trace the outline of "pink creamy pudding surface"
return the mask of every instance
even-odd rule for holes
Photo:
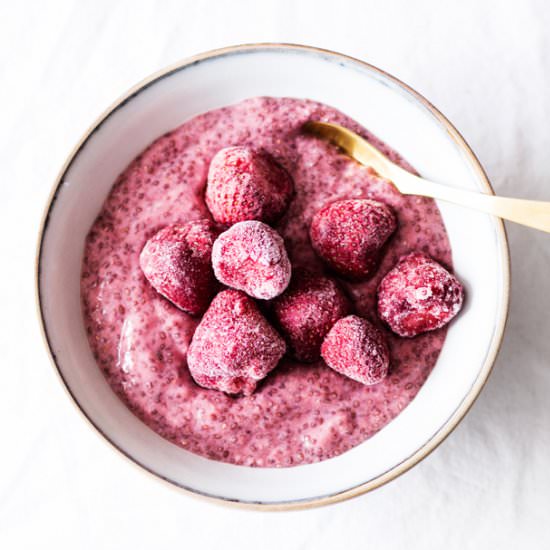
[[[309,119],[336,122],[363,135],[405,167],[409,167],[400,157],[354,121],[333,108],[310,100],[262,97],[199,115],[155,141],[120,174],[87,238],[81,280],[84,319],[91,348],[110,385],[132,411],[153,430],[175,444],[204,457],[240,465],[264,467],[283,467],[316,462],[341,454],[372,436],[400,413],[415,396],[432,369],[444,344],[445,328],[410,339],[398,337],[383,327],[375,314],[375,293],[378,283],[402,255],[415,250],[424,252],[451,269],[451,250],[439,210],[432,199],[401,195],[388,183],[318,139],[303,134],[299,128]],[[186,363],[186,353],[199,318],[190,317],[158,294],[146,280],[139,266],[139,254],[147,239],[164,226],[210,216],[203,197],[210,160],[223,146],[248,145],[265,148],[293,177],[297,193],[284,217],[273,226],[283,235],[292,263],[321,273],[323,267],[310,246],[308,230],[313,214],[329,201],[344,198],[372,198],[389,204],[397,214],[398,228],[373,279],[363,283],[342,282],[354,303],[355,312],[383,329],[388,339],[391,358],[390,375],[376,386],[366,386],[333,371],[322,362],[303,365],[285,357],[249,397],[231,397],[217,391],[200,388],[191,378]],[[265,302],[259,305],[269,318],[269,306]]]

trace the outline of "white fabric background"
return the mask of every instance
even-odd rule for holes
[[[550,4],[541,1],[399,1],[183,0],[166,2],[106,1],[33,2],[0,0],[0,351],[0,547],[4,549],[35,548],[238,548],[284,549],[429,548],[550,548],[550,515],[550,236],[509,225],[513,270],[511,314],[503,348],[490,381],[470,414],[440,448],[405,476],[370,494],[336,506],[300,512],[266,513],[228,509],[189,498],[143,475],[106,446],[79,417],[55,378],[40,339],[34,310],[33,261],[38,222],[55,175],[79,136],[105,107],[142,77],[185,56],[223,45],[260,41],[285,41],[318,45],[360,57],[400,77],[425,95],[452,120],[480,157],[498,193],[550,200]]]

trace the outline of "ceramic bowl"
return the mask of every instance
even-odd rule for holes
[[[218,500],[269,509],[306,507],[338,501],[370,490],[397,477],[431,452],[458,424],[480,392],[491,370],[503,335],[509,300],[509,261],[506,237],[501,220],[444,203],[439,204],[451,243],[456,273],[466,285],[468,301],[461,315],[452,324],[436,366],[412,403],[375,436],[340,456],[314,464],[281,469],[238,467],[197,456],[164,440],[134,416],[112,391],[92,357],[84,329],[79,292],[79,279],[85,237],[118,174],[153,140],[197,114],[255,96],[288,96],[313,99],[330,105],[348,114],[406,157],[424,176],[446,184],[484,193],[493,192],[477,159],[453,126],[426,99],[392,76],[362,61],[317,48],[279,44],[259,44],[226,48],[193,57],[157,73],[135,86],[101,115],[71,153],[54,186],[41,230],[37,267],[38,304],[44,335],[53,363],[76,406],[110,444],[143,469],[177,487]]]

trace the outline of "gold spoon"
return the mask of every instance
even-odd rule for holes
[[[304,126],[305,130],[338,146],[347,154],[363,165],[371,167],[382,177],[391,181],[396,188],[403,194],[410,194],[431,197],[481,211],[508,220],[550,233],[550,202],[537,201],[493,196],[451,187],[424,179],[409,172],[394,163],[364,139],[347,128],[335,124],[316,121],[308,121]]]

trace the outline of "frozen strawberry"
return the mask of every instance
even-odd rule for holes
[[[286,350],[285,342],[262,315],[254,301],[242,292],[235,290],[227,290],[219,293],[214,299],[197,327],[188,350],[187,359],[190,372],[195,381],[204,388],[215,389],[230,394],[250,395],[255,389],[258,382],[274,369]]]
[[[419,334],[443,327],[458,313],[462,306],[464,295],[463,285],[442,266],[427,255],[420,253],[412,253],[400,258],[397,264],[381,281],[378,288],[378,313],[380,318],[388,324],[392,331],[403,337],[413,337]]]
[[[304,270],[296,270],[293,274],[289,288],[274,301],[274,313],[283,334],[288,340],[293,355],[298,361],[312,362],[320,359],[320,349],[323,339],[336,321],[351,312],[350,302],[336,281],[327,277],[313,274]]]
[[[346,199],[336,201],[325,206],[314,215],[310,228],[310,237],[313,248],[323,261],[338,274],[351,279],[362,279],[370,277],[377,268],[384,245],[396,229],[396,219],[391,209],[383,203],[367,199]]]
[[[204,311],[218,286],[211,265],[212,246],[217,236],[213,223],[205,219],[192,221],[182,225],[176,224],[163,228],[147,241],[140,255],[140,266],[146,278],[156,291],[184,311],[192,315],[198,315]]]
[[[269,226],[259,221],[245,221],[237,223],[218,237],[213,246],[212,261],[215,275],[219,281],[228,286],[245,292],[255,298],[267,300],[279,295],[287,288],[291,275],[291,265],[281,236]]]
[[[385,378],[388,372],[390,362],[388,345],[382,332],[365,319],[354,315],[350,315],[337,321],[324,339],[321,349],[321,354],[327,365],[336,371],[358,382],[368,385],[377,384]]]
[[[259,220],[270,224],[280,218],[287,208],[294,192],[294,185],[291,177],[285,169],[266,151],[243,146],[236,146],[220,150],[211,161],[205,195],[206,203],[216,221],[227,226],[244,220]]]

